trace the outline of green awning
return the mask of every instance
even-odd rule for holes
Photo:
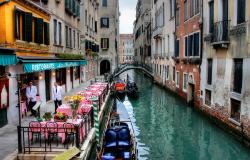
[[[15,54],[14,55],[14,50],[4,49],[0,49],[0,65],[3,66],[13,65],[17,64],[17,58]]]
[[[23,69],[25,73],[39,72],[40,71],[56,69],[72,67],[74,67],[88,64],[86,60],[57,60],[59,59],[51,60],[33,59],[20,59],[20,60],[23,64]]]

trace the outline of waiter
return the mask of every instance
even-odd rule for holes
[[[57,109],[57,107],[62,105],[62,89],[61,88],[57,83],[56,81],[54,84],[53,90],[52,88],[52,93],[55,106],[55,114]]]
[[[29,83],[29,84],[27,88],[26,89],[26,96],[28,100],[28,106],[31,111],[31,116],[36,116],[36,110],[33,110],[33,108],[36,104],[36,103],[37,87],[32,84],[34,83],[30,82]]]

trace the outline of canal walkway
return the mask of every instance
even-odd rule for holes
[[[17,136],[17,125],[13,124],[9,124],[1,128],[0,129],[0,143],[1,141],[0,150],[0,159],[2,160],[5,158],[6,160],[10,160],[14,159],[17,155],[17,141],[18,143]],[[88,86],[89,86],[94,79],[92,79],[70,91],[65,93],[64,96],[68,96],[73,95],[83,90]],[[54,107],[54,103],[55,102],[51,101],[41,106],[40,113],[42,115],[46,112],[51,112],[53,113],[55,108]],[[22,126],[27,126],[30,121],[35,120],[35,119],[36,118],[27,116],[28,117],[23,118],[22,121]]]
[[[250,156],[250,149],[246,147],[237,140],[231,135],[210,122],[208,119],[198,112],[191,106],[189,106],[178,97],[165,90],[157,85],[153,84],[151,80],[139,72],[129,71],[120,76],[122,78],[129,74],[137,84],[140,92],[137,100],[129,99],[133,107],[130,112],[134,118],[135,131],[138,142],[139,159],[160,160],[218,160],[248,160]]]

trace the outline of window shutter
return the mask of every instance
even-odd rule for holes
[[[101,48],[105,47],[104,46],[103,43],[104,39],[102,37],[101,40]]]
[[[105,39],[107,40],[107,50],[109,47],[109,38]]]
[[[188,37],[185,37],[185,56],[188,57]]]
[[[44,43],[45,45],[49,45],[50,43],[50,36],[49,27],[49,23],[44,22]]]
[[[26,12],[24,12],[24,18],[23,22],[25,23],[23,23],[24,29],[23,27],[24,31],[23,29],[24,33],[23,31],[24,35],[24,40],[28,42],[31,42],[32,40],[32,20],[33,16],[32,18],[32,13]]]
[[[109,28],[109,18],[107,18],[107,26],[105,27]]]
[[[100,25],[102,29],[103,26],[103,19],[102,17],[100,21],[101,21]]]
[[[237,18],[237,24],[239,24],[245,22],[245,18],[246,8],[246,1],[244,0],[238,0],[237,15],[238,15]]]
[[[95,21],[95,31],[97,34],[97,21]]]
[[[194,56],[199,56],[200,40],[199,42],[199,33],[195,33],[194,36]]]
[[[192,56],[193,55],[192,52],[193,46],[192,48],[193,44],[193,36],[189,36],[188,39],[188,56]]]
[[[39,18],[35,18],[35,43],[37,43],[42,44],[43,42],[43,19]]]
[[[20,39],[19,29],[20,25],[19,27],[20,23],[18,25],[19,19],[19,15],[18,17],[19,13],[19,12],[16,8],[14,11],[14,17],[15,31],[15,37],[16,39]]]

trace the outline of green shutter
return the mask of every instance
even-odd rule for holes
[[[32,41],[32,22],[33,16],[32,18],[32,13],[26,12],[24,12],[24,18],[23,22],[25,23],[23,23],[24,29],[23,27],[24,39],[25,41],[30,42]]]
[[[39,18],[36,18],[35,21],[35,43],[37,43],[42,44],[43,42],[43,19]]]
[[[50,36],[49,27],[49,23],[44,22],[44,43],[45,45],[49,45],[50,43]]]
[[[68,10],[70,6],[70,0],[65,0],[65,9]]]
[[[80,4],[77,4],[77,16],[80,17]]]

